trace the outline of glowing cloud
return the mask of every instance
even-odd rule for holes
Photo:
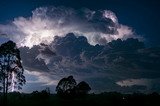
[[[41,7],[32,11],[32,16],[27,18],[23,17],[19,17],[14,19],[14,21],[6,25],[0,25],[0,33],[6,34],[11,39],[15,41],[20,46],[24,46],[33,47],[33,45],[38,45],[41,43],[49,44],[53,41],[55,36],[64,36],[69,33],[72,32],[77,35],[77,36],[82,35],[87,37],[89,43],[93,45],[98,44],[105,44],[104,41],[108,42],[112,40],[120,38],[124,39],[135,36],[134,35],[131,28],[127,26],[119,24],[116,16],[113,12],[108,10],[98,11],[93,11],[88,9],[84,9],[76,10],[71,8],[61,7]]]

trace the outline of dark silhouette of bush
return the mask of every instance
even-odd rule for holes
[[[84,81],[80,82],[76,87],[76,94],[79,96],[83,96],[87,94],[88,94],[88,93],[91,89],[92,88],[88,85],[90,84],[88,84]]]
[[[31,94],[33,99],[48,99],[50,96],[50,89],[49,88],[45,88],[47,89],[40,91],[42,92],[37,91],[33,91]]]
[[[58,95],[62,97],[72,98],[74,97],[85,96],[91,89],[89,85],[85,82],[84,81],[80,82],[77,86],[77,84],[74,78],[72,77],[74,76],[70,76],[66,78],[62,78],[59,82],[56,88],[57,94]]]

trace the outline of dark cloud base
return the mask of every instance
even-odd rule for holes
[[[138,39],[130,38],[126,40],[117,39],[110,42],[105,45],[100,45],[98,44],[94,46],[89,44],[87,40],[84,36],[76,36],[72,33],[68,33],[65,37],[56,37],[53,42],[49,45],[42,44],[37,46],[33,46],[30,50],[28,47],[22,47],[20,48],[22,60],[23,60],[23,64],[27,70],[31,71],[35,71],[52,74],[56,76],[63,77],[67,75],[73,75],[78,80],[84,80],[88,82],[91,86],[93,90],[97,92],[108,91],[134,92],[139,91],[144,92],[148,92],[159,91],[160,86],[153,82],[158,82],[160,77],[160,47],[155,47],[149,48],[145,47],[144,43],[139,41]],[[131,79],[138,79],[142,80],[145,79],[145,84],[139,84],[139,82],[134,82],[136,83],[131,86],[124,83],[123,80],[128,80]],[[125,86],[120,86],[115,82],[122,81]],[[151,83],[147,80],[153,80]]]

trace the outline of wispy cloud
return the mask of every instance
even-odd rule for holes
[[[127,86],[140,85],[149,86],[151,82],[153,79],[145,79],[141,78],[143,79],[128,79],[116,82],[116,84],[120,85],[121,86]]]
[[[44,73],[36,71],[31,71],[25,70],[26,80],[27,78],[27,83],[31,84],[35,84],[36,83],[41,85],[42,86],[46,86],[57,85],[58,80],[55,80],[50,78],[51,76],[45,74],[47,73]]]

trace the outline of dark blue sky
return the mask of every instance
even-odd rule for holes
[[[160,37],[159,35],[160,21],[159,22],[160,16],[159,12],[160,10],[160,4],[158,0],[78,0],[29,0],[15,0],[11,2],[11,0],[5,0],[0,2],[0,15],[1,13],[0,23],[2,24],[9,22],[15,18],[21,16],[26,17],[32,15],[31,11],[38,7],[43,6],[48,6],[52,5],[57,6],[64,6],[68,7],[77,8],[77,9],[85,7],[93,10],[102,9],[108,9],[116,13],[120,23],[133,27],[133,28],[137,34],[143,35],[149,44],[156,45],[160,45],[159,41]]]

